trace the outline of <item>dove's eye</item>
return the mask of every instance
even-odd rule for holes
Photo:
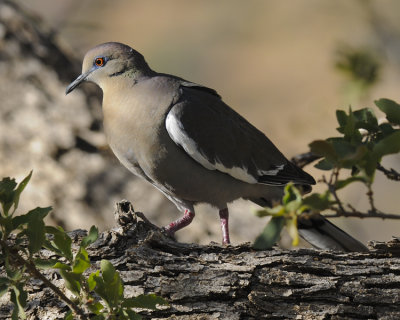
[[[105,59],[102,57],[98,57],[100,58],[96,58],[94,61],[94,64],[98,67],[103,67],[105,64]]]

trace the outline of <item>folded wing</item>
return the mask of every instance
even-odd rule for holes
[[[265,135],[223,102],[217,93],[211,89],[188,82],[182,82],[178,99],[168,112],[166,119],[166,128],[171,138],[175,143],[183,148],[188,155],[209,170],[217,170],[225,173],[239,180],[249,183],[259,183],[276,186],[282,186],[291,181],[297,184],[315,184],[315,180],[309,175],[286,159],[282,154]]]

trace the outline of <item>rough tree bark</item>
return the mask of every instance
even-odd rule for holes
[[[370,242],[371,253],[350,253],[330,252],[310,249],[254,251],[249,244],[225,247],[215,243],[207,246],[179,243],[167,237],[151,224],[135,215],[129,201],[123,201],[117,204],[116,216],[119,226],[101,234],[100,239],[91,246],[89,251],[91,259],[97,267],[100,259],[109,259],[120,272],[124,282],[126,295],[133,296],[143,293],[155,293],[170,301],[170,308],[144,313],[145,317],[162,319],[400,319],[400,238],[395,238],[388,243]],[[60,319],[67,307],[61,302],[39,281],[33,280],[29,289],[28,315],[32,319]],[[56,272],[49,272],[45,275],[60,287],[64,283]],[[10,305],[4,302],[0,309],[0,319],[8,319]],[[77,230],[72,233],[75,243],[87,233],[82,230]],[[49,252],[43,251],[42,255],[49,257]]]

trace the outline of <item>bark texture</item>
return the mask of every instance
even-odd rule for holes
[[[133,213],[131,204],[126,200],[117,204],[116,216],[119,226],[101,234],[100,239],[89,248],[91,260],[97,268],[101,259],[109,259],[120,272],[125,285],[126,296],[133,296],[143,293],[155,293],[170,301],[170,307],[150,313],[143,313],[145,317],[160,319],[400,319],[400,239],[396,238],[387,243],[371,242],[371,253],[343,253],[304,249],[285,251],[279,249],[256,251],[248,244],[236,246],[222,246],[214,243],[207,246],[179,243],[167,237],[150,223]],[[66,310],[65,304],[57,300],[54,296],[40,281],[31,280],[28,312],[30,319],[59,319]],[[4,299],[0,311],[0,319],[8,319],[10,306]],[[60,287],[64,284],[61,278],[56,272],[49,272],[45,275]],[[75,242],[82,238],[87,232],[78,229],[71,234]],[[49,256],[49,252],[43,251],[42,255]]]

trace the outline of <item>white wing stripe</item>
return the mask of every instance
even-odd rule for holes
[[[267,170],[257,170],[258,175],[261,176],[267,175],[276,176],[279,172],[280,171],[284,169],[285,164],[277,166],[276,165],[275,169]]]
[[[195,160],[206,168],[210,170],[217,170],[226,173],[239,180],[252,184],[257,183],[257,180],[251,175],[247,172],[247,168],[236,167],[228,168],[226,167],[216,159],[215,164],[210,162],[201,152],[197,146],[196,142],[188,136],[183,127],[181,123],[173,114],[169,113],[166,118],[166,128],[172,140],[178,145],[182,146],[185,151]]]
[[[200,153],[194,140],[188,137],[185,132],[181,123],[169,112],[166,119],[166,127],[167,131],[174,142],[179,145],[183,147],[186,152],[194,159],[205,167],[210,170],[215,170],[211,163]]]

